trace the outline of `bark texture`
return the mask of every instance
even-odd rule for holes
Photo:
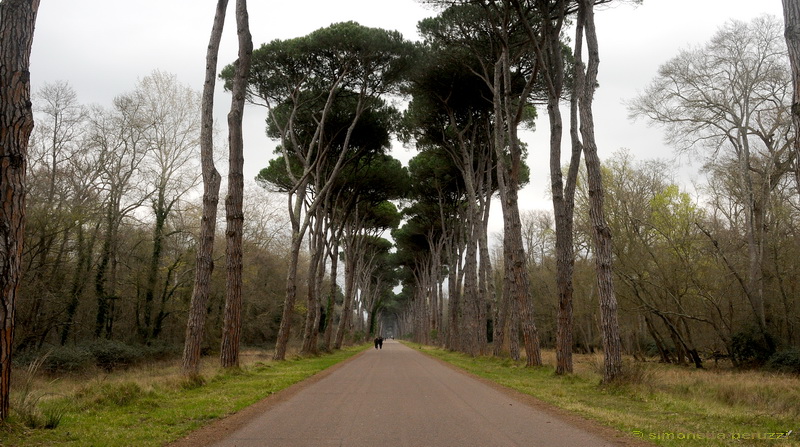
[[[201,109],[201,160],[203,180],[203,207],[196,259],[194,286],[188,317],[182,363],[182,373],[186,376],[194,376],[198,374],[201,349],[205,326],[210,287],[210,280],[214,269],[213,254],[220,183],[220,175],[214,165],[213,130],[213,109],[219,48],[228,4],[228,0],[218,0],[206,57],[205,78]]]
[[[581,81],[583,87],[579,101],[580,132],[583,139],[583,147],[587,171],[591,225],[593,229],[594,254],[596,265],[598,289],[601,313],[600,317],[604,355],[604,366],[603,383],[610,383],[619,376],[622,367],[621,346],[617,313],[617,302],[613,284],[611,232],[606,222],[604,212],[604,196],[601,173],[601,167],[595,138],[592,105],[599,63],[599,52],[594,20],[593,0],[580,0],[577,24],[577,43],[583,39],[582,32],[584,30],[588,53],[588,62]],[[582,64],[582,60],[577,59],[576,64]]]
[[[243,140],[242,123],[247,84],[253,49],[252,39],[250,31],[246,0],[237,0],[236,7],[237,32],[239,44],[239,50],[233,84],[231,109],[228,116],[229,136],[229,169],[228,192],[226,199],[226,265],[227,272],[226,289],[227,293],[223,326],[220,362],[223,367],[239,367],[239,348],[241,332],[242,294],[242,252],[243,210]]]
[[[0,192],[2,199],[0,210],[0,306],[0,420],[5,420],[9,413],[9,398],[11,375],[11,359],[13,342],[15,310],[20,275],[25,219],[25,189],[28,143],[34,125],[30,97],[30,55],[36,17],[39,5],[39,0],[5,0],[0,3]]]

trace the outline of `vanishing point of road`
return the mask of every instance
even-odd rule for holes
[[[420,447],[424,446],[483,447],[517,446],[534,447],[588,446],[593,447],[633,445],[630,439],[575,417],[556,413],[519,394],[476,378],[392,340],[386,340],[381,350],[371,349],[321,374],[322,378],[312,379],[276,394],[232,417],[202,429],[174,445],[229,447],[267,446],[272,447],[321,447],[334,446],[357,447]]]

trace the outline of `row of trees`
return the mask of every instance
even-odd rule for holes
[[[534,319],[534,301],[541,301],[540,290],[530,286],[517,193],[526,179],[525,146],[519,139],[518,130],[533,120],[536,105],[547,104],[551,139],[550,158],[553,199],[556,219],[557,281],[560,305],[558,347],[559,373],[572,371],[572,290],[574,193],[581,156],[585,159],[593,235],[605,362],[604,380],[610,381],[619,374],[621,366],[619,336],[612,273],[611,234],[605,221],[600,167],[594,136],[592,105],[598,67],[598,47],[594,25],[594,6],[603,2],[583,1],[462,1],[458,2],[431,2],[443,7],[439,16],[421,22],[419,28],[425,40],[422,59],[407,91],[413,99],[405,115],[406,139],[415,142],[422,153],[410,163],[412,179],[417,180],[414,204],[408,208],[409,222],[395,238],[405,242],[410,253],[404,256],[409,279],[410,314],[405,315],[419,339],[427,341],[430,334],[442,335],[445,346],[474,354],[488,351],[487,321],[491,321],[491,337],[497,354],[507,345],[513,358],[520,357],[519,330],[524,344],[528,365],[540,365],[540,335]],[[493,268],[487,236],[489,206],[497,193],[504,219],[503,254]],[[566,100],[570,105],[569,132],[572,150],[564,182],[561,151],[564,126],[560,106]],[[575,19],[575,45],[572,50],[562,41],[565,22]],[[495,286],[492,271],[502,268],[504,281]],[[446,299],[441,284],[447,278]]]
[[[684,52],[663,65],[652,85],[630,104],[631,113],[665,125],[669,141],[682,151],[704,156],[707,180],[694,199],[676,185],[669,165],[659,161],[638,162],[622,152],[604,164],[603,179],[609,230],[613,235],[614,276],[623,308],[621,334],[624,350],[635,355],[658,355],[664,362],[691,362],[700,368],[705,358],[729,357],[738,365],[763,364],[775,351],[798,345],[795,269],[796,221],[798,207],[794,137],[790,121],[792,83],[781,26],[774,18],[760,17],[750,23],[728,22],[708,44]],[[512,305],[499,291],[504,281],[492,281],[483,238],[470,230],[471,222],[479,222],[485,232],[484,198],[476,199],[470,183],[482,185],[482,193],[490,197],[498,186],[491,184],[490,154],[473,148],[488,145],[479,123],[492,113],[484,99],[492,95],[475,68],[438,77],[429,70],[413,84],[413,99],[407,115],[414,138],[423,152],[410,163],[415,202],[407,211],[413,216],[396,236],[399,249],[409,251],[405,264],[413,272],[417,287],[408,293],[413,303],[403,322],[423,342],[446,331],[443,343],[456,350],[469,343],[469,318],[491,323],[493,334],[480,333],[481,342],[493,337],[495,353],[505,348],[505,330],[512,334],[507,346],[513,358],[520,355]],[[529,271],[534,281],[529,292],[537,298],[536,320],[543,323],[539,339],[559,349],[569,331],[564,331],[565,295],[577,290],[576,340],[568,348],[591,350],[601,347],[602,327],[595,318],[601,290],[591,283],[590,264],[598,259],[593,247],[592,192],[588,175],[578,176],[575,163],[559,167],[567,176],[567,190],[560,190],[557,177],[552,184],[556,216],[542,212],[526,216],[523,235]],[[562,191],[566,197],[577,193],[577,231],[568,233],[571,249],[577,250],[576,284],[563,284],[565,265],[573,268],[559,242],[558,213],[568,201],[555,200]],[[480,250],[481,272],[470,266],[476,250]],[[449,299],[445,300],[440,284],[446,279]],[[445,73],[448,65],[437,60],[432,64]],[[447,47],[426,34],[435,48]],[[481,301],[477,309],[469,308],[476,295]],[[508,262],[508,257],[496,256],[495,263]],[[464,150],[464,141],[474,145],[472,150]],[[458,53],[447,48],[447,58]],[[486,49],[469,54],[488,54]]]
[[[548,100],[553,110],[554,159],[560,161],[560,118],[555,111],[565,92],[565,79],[571,78],[573,165],[567,189],[573,192],[580,154],[586,154],[595,244],[606,362],[605,380],[612,380],[621,368],[615,297],[612,286],[610,236],[603,214],[602,184],[593,133],[591,105],[597,71],[597,47],[593,17],[594,2],[440,2],[442,14],[419,24],[426,43],[414,47],[395,33],[361,27],[354,23],[336,24],[302,38],[270,42],[256,51],[248,89],[250,101],[268,109],[267,133],[279,142],[278,157],[259,177],[289,195],[288,211],[292,225],[292,253],[275,359],[283,359],[296,304],[300,250],[304,241],[309,243],[310,261],[303,352],[316,352],[319,328],[330,330],[333,316],[321,301],[321,285],[328,258],[334,285],[341,242],[345,264],[344,306],[334,347],[338,347],[355,299],[368,304],[366,314],[371,322],[384,301],[372,294],[389,295],[392,284],[370,260],[375,247],[388,244],[363,243],[369,232],[390,227],[375,227],[374,211],[392,208],[385,201],[408,196],[399,186],[403,170],[384,168],[382,154],[396,125],[396,112],[385,104],[386,96],[401,92],[413,98],[401,124],[406,141],[416,143],[422,154],[410,163],[413,204],[405,210],[407,225],[393,236],[401,245],[397,257],[405,267],[406,310],[413,314],[415,334],[441,333],[447,346],[475,355],[487,351],[487,312],[504,317],[494,325],[499,347],[509,328],[513,356],[519,356],[516,331],[521,328],[529,365],[541,364],[539,337],[534,320],[517,193],[525,177],[524,146],[518,139],[518,128],[533,117],[535,99]],[[499,193],[504,219],[502,300],[495,307],[487,230],[489,208],[493,196]],[[564,20],[577,13],[577,49],[566,64],[567,49],[560,39]],[[571,371],[571,296],[564,292],[564,370]],[[562,234],[571,235],[572,197],[558,193],[565,215],[557,220]],[[561,265],[565,291],[571,281],[572,243],[558,243],[566,259]],[[583,42],[589,47],[589,63],[582,63]],[[396,188],[378,192],[379,182]],[[360,271],[370,280],[355,283]],[[441,283],[447,276],[447,296]],[[222,75],[230,80],[231,66]]]

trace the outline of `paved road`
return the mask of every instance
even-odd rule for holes
[[[594,447],[619,445],[559,418],[553,414],[530,406],[501,391],[394,341],[387,340],[382,350],[371,349],[342,365],[329,375],[305,387],[289,398],[272,405],[264,412],[252,418],[213,445],[218,447],[273,446],[352,446],[406,447],[433,446],[483,447],[493,446],[590,446]]]

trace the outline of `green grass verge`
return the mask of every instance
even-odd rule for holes
[[[655,364],[638,365],[646,371],[633,383],[611,386],[600,386],[600,376],[589,363],[598,361],[594,359],[576,360],[584,362],[578,373],[565,376],[556,375],[553,367],[524,368],[524,363],[493,357],[473,357],[432,347],[408,343],[410,347],[459,367],[485,379],[527,394],[577,415],[616,429],[633,437],[661,446],[796,446],[800,444],[800,377],[755,372],[707,371]],[[779,435],[793,429],[789,437]]]
[[[55,429],[27,429],[19,421],[0,426],[0,446],[62,445],[67,446],[160,446],[177,439],[212,421],[234,413],[272,394],[309,377],[366,349],[369,345],[359,345],[317,357],[297,358],[282,362],[261,362],[241,369],[219,372],[201,384],[173,378],[153,384],[143,386],[133,380],[101,382],[84,387],[70,395],[44,400],[39,404],[42,414],[60,412],[63,417]]]

